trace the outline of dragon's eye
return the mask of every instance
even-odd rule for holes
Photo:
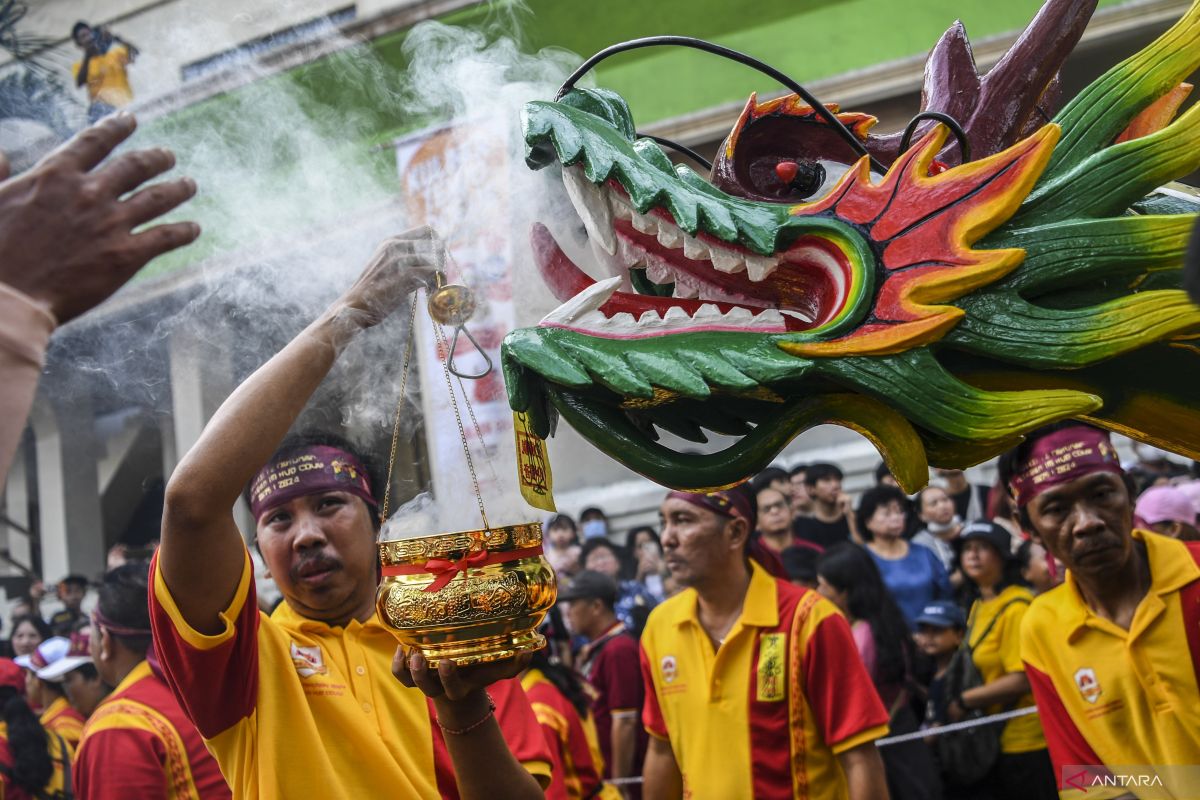
[[[805,159],[800,161],[780,161],[775,166],[775,172],[780,181],[801,197],[810,197],[820,188],[825,178],[825,169],[820,163]]]

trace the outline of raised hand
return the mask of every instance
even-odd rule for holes
[[[430,288],[435,285],[437,272],[443,269],[446,258],[445,247],[436,232],[428,226],[422,226],[387,239],[381,243],[356,281],[335,303],[335,308],[340,316],[360,328],[368,328],[378,324],[400,306],[411,293],[421,288]]]
[[[196,184],[187,177],[139,189],[141,185],[174,167],[174,155],[164,148],[133,151],[103,162],[136,129],[136,120],[129,114],[116,114],[83,131],[25,173],[9,180],[9,162],[0,158],[0,262],[0,281],[47,305],[61,323],[73,319],[106,299],[154,257],[192,242],[199,234],[199,226],[192,222],[162,224],[134,233],[135,229],[166,214],[196,194]]]

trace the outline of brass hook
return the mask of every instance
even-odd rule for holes
[[[465,323],[472,317],[476,309],[475,293],[466,285],[446,283],[445,275],[439,271],[436,275],[436,288],[428,295],[428,310],[431,317],[437,323],[453,326],[456,330],[449,346],[447,366],[450,372],[457,377],[465,379],[480,379],[489,374],[494,368],[493,361],[472,335],[465,327]],[[462,373],[455,367],[455,351],[460,333],[464,335],[486,362],[486,367],[477,374]]]

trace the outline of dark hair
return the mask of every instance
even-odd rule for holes
[[[1014,556],[1011,552],[1007,553],[1001,551],[989,539],[981,538],[983,542],[999,555],[1002,563],[1001,577],[992,590],[997,594],[1012,585],[1029,586],[1021,574],[1022,566],[1018,556]],[[963,585],[963,594],[968,600],[973,601],[982,597],[979,587],[964,570],[963,574],[966,579]],[[958,548],[961,562],[961,552],[968,542],[961,542]],[[1025,561],[1028,563],[1028,554]]]
[[[899,503],[902,509],[907,511],[909,501],[904,492],[897,487],[886,484],[882,484],[868,489],[862,494],[856,512],[859,534],[865,542],[873,539],[873,535],[867,527],[867,523],[875,513],[877,509],[894,501]]]
[[[1032,540],[1027,539],[1022,541],[1015,554],[1014,558],[1018,566],[1022,571],[1028,568],[1032,559]]]
[[[922,510],[922,505],[925,494],[931,490],[939,490],[946,494],[949,499],[949,493],[944,487],[932,484],[929,484],[918,491],[912,502],[919,517]]]
[[[362,464],[367,476],[371,493],[378,500],[382,499],[379,489],[384,487],[384,480],[373,458],[342,436],[331,432],[318,430],[308,430],[288,435],[264,464],[271,464],[288,458],[307,448],[317,446],[327,446],[343,450],[352,455]],[[380,511],[367,502],[366,505],[374,529],[377,533],[381,525]],[[252,484],[257,473],[243,489],[242,495],[247,504],[250,504]]]
[[[647,533],[658,546],[661,553],[661,539],[657,531],[651,526],[644,525],[630,529],[627,534],[625,544],[626,550],[630,557],[636,560],[636,551],[637,547],[636,542],[639,534],[643,533]]]
[[[91,30],[92,26],[83,21],[78,21],[72,26],[71,37],[73,40],[81,30]]]
[[[628,579],[629,568],[628,560],[622,548],[605,537],[595,537],[584,542],[580,550],[579,563],[583,569],[587,569],[586,564],[589,555],[599,549],[607,549],[611,551],[619,564],[618,580]]]
[[[573,533],[577,533],[577,527],[575,522],[569,515],[563,514],[558,514],[550,518],[546,525],[546,529],[557,527],[569,527]]]
[[[910,632],[904,617],[884,583],[875,561],[865,548],[849,542],[835,545],[820,555],[817,561],[817,574],[836,589],[847,594],[847,610],[853,618],[867,622],[871,629],[877,653],[877,685],[901,683],[906,678],[913,656]]]
[[[840,481],[844,476],[842,470],[837,466],[830,463],[818,462],[810,465],[805,472],[805,484],[808,486],[815,486],[819,481],[834,478]]]
[[[530,663],[530,668],[540,670],[554,687],[569,701],[582,719],[586,719],[589,713],[590,705],[590,699],[579,677],[570,669],[549,657],[547,648],[535,651]]]
[[[771,483],[780,480],[787,482],[791,480],[789,473],[780,468],[772,466],[767,468],[755,476],[751,481],[751,487],[755,494],[765,488],[769,487]]]
[[[794,477],[799,474],[806,474],[809,468],[807,464],[798,464],[789,469],[789,478]]]
[[[119,634],[109,629],[110,636],[134,653],[146,653],[153,642],[150,633],[151,626],[148,602],[148,561],[134,561],[117,567],[105,573],[99,588],[97,609],[102,616],[113,623],[127,629],[147,632],[143,634]]]
[[[807,582],[815,582],[817,575],[817,563],[822,551],[810,546],[798,545],[793,545],[784,549],[779,555],[789,579]]]
[[[27,622],[35,628],[43,641],[49,638],[53,635],[52,630],[46,621],[36,614],[22,614],[12,619],[12,633],[14,634],[20,625]]]
[[[12,765],[7,771],[12,781],[32,795],[40,794],[53,775],[53,764],[48,748],[47,733],[21,693],[16,688],[9,686],[0,686],[0,712],[7,727],[7,743],[12,756]]]
[[[86,590],[89,583],[88,579],[85,576],[77,574],[69,574],[59,581],[60,584],[65,584],[69,586],[77,586]]]
[[[601,518],[607,520],[607,516],[603,510],[598,507],[587,507],[581,511],[579,516],[581,521],[586,517],[598,515]]]
[[[877,485],[883,482],[884,478],[893,474],[885,462],[881,460],[875,468],[874,473],[875,482]]]
[[[87,662],[66,673],[68,674],[75,672],[79,673],[84,680],[91,681],[99,680],[99,675],[94,663]]]

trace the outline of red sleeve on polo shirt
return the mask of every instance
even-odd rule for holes
[[[1058,694],[1050,677],[1027,662],[1023,666],[1032,689],[1056,777],[1062,790],[1062,766],[1067,765],[1094,765],[1103,763],[1087,742],[1070,716]]]
[[[668,739],[668,729],[660,707],[651,667],[644,647],[639,647],[642,678],[644,689],[644,701],[642,711],[643,724],[647,732],[661,739]]]
[[[551,761],[551,755],[540,725],[524,690],[515,677],[496,682],[487,688],[496,705],[496,716],[504,738],[517,760],[527,766],[537,763],[548,765]]]
[[[837,744],[848,741],[872,729],[887,725],[889,719],[856,648],[849,625],[840,613],[830,612],[812,627],[805,646],[802,665],[806,698],[815,715],[818,727],[827,745],[838,752]]]
[[[242,577],[230,605],[220,616],[224,628],[215,635],[202,634],[188,625],[179,611],[157,566],[157,552],[151,562],[149,605],[155,653],[166,681],[188,717],[206,739],[211,739],[253,713],[257,701],[258,679],[258,635],[259,617],[251,561],[247,551]]]
[[[76,755],[72,773],[75,795],[83,800],[126,800],[131,797],[143,800],[168,799],[168,781],[164,771],[167,756],[161,739],[149,731],[120,727],[115,727],[89,733]]]
[[[596,657],[596,663],[588,679],[601,694],[605,705],[609,711],[633,710],[640,711],[643,707],[644,690],[638,643],[630,636],[622,634],[610,640]]]

